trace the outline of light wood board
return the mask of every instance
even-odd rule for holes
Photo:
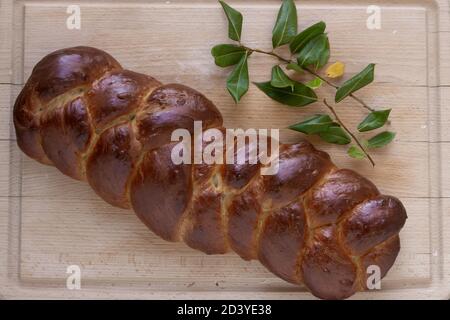
[[[302,288],[290,285],[272,275],[256,262],[245,262],[235,255],[207,256],[180,244],[164,242],[145,228],[131,212],[114,208],[103,202],[87,185],[65,177],[54,168],[43,166],[23,156],[17,147],[11,121],[12,106],[17,95],[35,63],[46,54],[58,48],[79,45],[92,45],[108,51],[127,68],[152,75],[163,82],[180,82],[198,89],[216,104],[223,113],[226,126],[232,128],[281,128],[283,142],[293,142],[303,137],[283,128],[307,116],[325,110],[319,103],[303,108],[288,108],[270,100],[253,86],[239,105],[235,105],[225,89],[225,80],[229,71],[215,67],[209,49],[217,43],[227,43],[227,22],[216,1],[78,1],[81,7],[81,30],[67,30],[66,25],[68,1],[0,1],[0,298],[232,298],[309,299],[313,297]],[[348,159],[345,148],[327,145],[311,138],[317,146],[329,152],[339,166],[355,169],[375,182],[382,192],[397,196],[405,203],[409,218],[401,233],[402,249],[395,265],[382,283],[382,290],[356,294],[355,299],[450,298],[450,76],[450,13],[448,0],[362,1],[297,1],[300,29],[322,19],[327,22],[332,48],[331,61],[343,60],[347,67],[346,80],[370,62],[377,63],[376,83],[358,92],[359,96],[377,108],[392,108],[392,123],[389,129],[398,132],[395,144],[372,153],[377,163],[375,170],[367,162]],[[249,46],[270,49],[272,28],[280,1],[231,1],[244,15],[243,42]],[[249,67],[252,81],[268,80],[273,58],[253,55]],[[342,118],[353,127],[364,117],[365,111],[349,99],[337,109]],[[70,265],[80,265],[82,272],[82,290],[66,289],[66,268]],[[379,31],[366,29],[367,5],[379,5],[382,10],[382,27]],[[333,91],[324,87],[318,92],[321,96],[332,97]]]

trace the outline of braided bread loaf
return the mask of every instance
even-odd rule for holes
[[[88,47],[74,47],[54,52],[43,58],[35,67],[14,106],[14,120],[18,145],[30,157],[42,163],[56,166],[62,173],[79,180],[87,180],[98,195],[113,206],[133,209],[142,221],[156,234],[169,241],[184,241],[191,247],[209,254],[220,254],[232,250],[245,259],[258,259],[273,273],[291,283],[304,285],[317,297],[329,299],[347,298],[357,291],[367,289],[367,266],[378,265],[383,277],[393,264],[400,249],[398,233],[406,221],[406,211],[398,199],[380,194],[371,182],[350,170],[336,168],[326,153],[317,150],[306,141],[291,145],[280,145],[279,170],[276,175],[264,176],[260,174],[261,164],[229,165],[185,164],[175,165],[169,156],[175,143],[170,141],[172,130],[182,127],[192,132],[194,120],[202,120],[204,130],[215,127],[223,130],[221,114],[211,102],[195,90],[178,84],[162,84],[151,77],[123,69],[115,59],[103,51]]]

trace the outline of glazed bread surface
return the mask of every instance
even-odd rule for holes
[[[173,130],[181,128],[194,132],[194,121],[202,121],[204,133],[215,128],[224,131],[221,114],[214,104],[197,91],[179,84],[163,84],[149,76],[124,69],[113,57],[101,50],[89,47],[74,47],[56,51],[46,56],[37,64],[16,101],[14,108],[14,123],[19,147],[30,157],[44,164],[53,165],[66,175],[79,180],[87,181],[98,195],[113,206],[132,210],[155,233],[168,241],[183,241],[189,246],[209,254],[220,254],[233,251],[246,260],[257,259],[274,274],[293,284],[302,284],[315,296],[326,299],[343,299],[367,288],[368,266],[379,266],[382,278],[392,266],[400,249],[399,232],[407,218],[405,208],[397,198],[381,194],[373,183],[351,170],[338,168],[332,163],[328,154],[318,150],[305,141],[289,145],[280,145],[278,174],[261,175],[261,164],[173,164],[170,153],[177,143],[170,140]]]

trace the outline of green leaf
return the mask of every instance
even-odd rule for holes
[[[223,1],[218,0],[222,6],[227,18],[229,23],[228,26],[228,34],[229,38],[236,41],[240,41],[241,37],[243,18],[242,14],[238,11],[231,7]]]
[[[316,78],[306,83],[305,85],[309,87],[314,90],[315,89],[316,89],[320,88],[323,83],[323,82],[320,78],[316,77]]]
[[[213,47],[211,53],[215,60],[215,64],[221,67],[226,67],[231,66],[237,64],[246,53],[246,49],[239,46],[234,45],[230,44],[221,44]]]
[[[347,152],[350,157],[357,159],[363,159],[367,156],[366,155],[359,147],[355,146],[351,146],[348,150]]]
[[[232,96],[236,103],[240,101],[241,97],[248,91],[249,85],[249,79],[247,59],[248,57],[248,53],[245,53],[244,55],[234,69],[227,79],[227,88],[229,92]]]
[[[295,82],[289,78],[279,66],[274,66],[272,69],[271,86],[279,88],[283,88],[290,87],[292,91],[294,90]]]
[[[374,79],[374,72],[375,64],[369,64],[364,70],[347,81],[337,90],[335,98],[335,102],[337,103],[341,101],[351,94],[371,83]]]
[[[301,51],[310,40],[321,34],[323,34],[326,28],[326,24],[322,21],[320,22],[315,24],[309,27],[300,33],[296,36],[295,37],[290,44],[290,49],[291,53],[295,54]]]
[[[313,90],[303,84],[298,82],[294,82],[294,89],[292,90],[289,88],[277,88],[272,86],[270,82],[264,82],[260,83],[253,83],[268,96],[274,100],[287,105],[297,107],[305,106],[309,104],[313,103],[317,101],[317,97]]]
[[[326,40],[325,49],[321,52],[319,56],[319,60],[315,67],[316,70],[321,68],[327,64],[330,58],[330,46],[328,37],[326,36],[327,37]]]
[[[307,134],[315,134],[327,131],[330,126],[335,125],[335,122],[328,115],[324,114],[318,114],[309,118],[304,121],[294,125],[290,126],[289,129]]]
[[[293,70],[299,73],[303,73],[305,71],[297,64],[293,63],[289,63],[286,67],[286,69],[291,70]]]
[[[276,48],[282,45],[289,43],[297,33],[297,12],[295,4],[293,0],[284,0],[279,11],[275,25],[272,32],[273,34],[272,40],[273,48]]]
[[[330,55],[330,48],[328,36],[325,34],[320,34],[309,41],[299,53],[297,60],[300,67],[306,67],[312,65],[316,70],[324,66],[328,62]]]
[[[388,131],[385,131],[375,136],[368,140],[367,144],[368,148],[379,148],[384,146],[388,144],[393,141],[396,135],[396,133]]]
[[[339,126],[337,125],[333,125],[335,126],[330,126],[327,131],[319,133],[320,138],[325,141],[334,144],[345,145],[350,143],[351,139],[349,135]]]
[[[375,111],[371,112],[358,126],[358,131],[363,132],[370,131],[381,127],[384,126],[388,119],[391,109],[386,109],[388,110],[383,110]]]

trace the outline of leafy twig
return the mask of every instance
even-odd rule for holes
[[[311,70],[308,68],[304,68],[305,71],[316,77],[320,79],[324,82],[330,86],[335,88],[336,89],[340,88],[339,87],[329,81],[328,80],[312,70]],[[361,106],[372,112],[376,111],[375,109],[367,105],[363,100],[351,93],[349,96],[359,103]]]
[[[376,111],[376,110],[367,105],[364,101],[356,96],[353,93],[349,95],[351,97],[356,101],[358,102],[365,108],[372,112]]]
[[[375,63],[371,63],[360,72],[338,86],[326,77],[319,74],[320,70],[328,63],[331,55],[328,35],[325,31],[327,25],[322,21],[316,23],[297,33],[297,11],[294,0],[283,0],[272,33],[272,50],[268,51],[247,47],[241,41],[241,35],[243,18],[241,13],[228,5],[224,1],[219,0],[223,8],[229,23],[229,38],[237,42],[237,44],[218,44],[212,48],[211,52],[216,64],[221,67],[235,66],[227,80],[227,88],[237,103],[247,91],[249,86],[249,77],[247,65],[248,57],[254,52],[271,56],[277,59],[277,64],[273,67],[270,81],[254,83],[259,89],[272,99],[286,105],[294,107],[303,107],[317,101],[318,97],[314,90],[324,83],[336,90],[334,101],[338,103],[350,97],[371,113],[357,126],[359,132],[366,132],[380,128],[389,122],[390,109],[382,110],[375,110],[360,98],[356,96],[355,92],[374,82]],[[324,99],[324,103],[332,113],[337,120],[332,120],[329,115],[317,115],[288,128],[307,134],[317,134],[326,142],[343,145],[350,143],[352,139],[358,144],[349,148],[347,152],[351,157],[359,159],[366,158],[375,166],[374,161],[365,149],[385,146],[395,138],[395,133],[386,131],[368,140],[368,144],[364,147],[357,138],[340,119],[331,105]],[[315,76],[312,81],[305,83],[293,80],[280,68],[280,64],[287,64],[286,68]],[[343,74],[344,68],[342,63],[337,62],[327,68],[329,79]],[[288,58],[276,53],[274,49],[288,44],[291,55]]]
[[[332,113],[339,124],[353,139],[361,149],[367,157],[373,166],[375,166],[375,162],[374,161],[370,155],[363,146],[358,139],[345,125],[340,119],[333,107],[328,103],[326,99],[324,99],[323,102],[328,108]]]
[[[287,63],[287,64],[291,63],[295,63],[295,61],[293,60],[289,60],[279,55],[272,51],[266,51],[258,49],[250,48],[246,46],[242,46],[242,47],[250,52],[256,52],[262,54],[269,55],[275,57],[281,61]],[[303,68],[306,72],[320,79],[328,85],[334,88],[334,89],[338,89],[339,87],[317,73],[312,70],[308,68]],[[349,96],[359,103],[361,106],[372,112],[376,111],[375,109],[371,107],[363,101],[363,100],[353,94],[353,93],[349,95]]]
[[[272,51],[266,51],[258,49],[250,48],[246,46],[241,46],[245,49],[251,52],[255,52],[263,54],[272,56],[277,58],[281,61],[286,63],[290,63],[295,62],[287,59],[286,59]]]

